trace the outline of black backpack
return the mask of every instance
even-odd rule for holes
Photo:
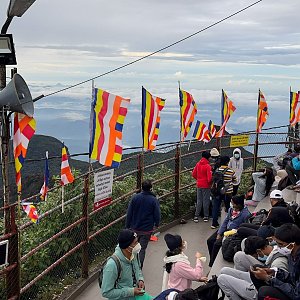
[[[223,300],[225,297],[225,295],[223,291],[221,289],[222,295],[219,299],[219,293],[220,289],[217,282],[217,276],[213,275],[211,280],[209,280],[206,284],[202,285],[195,289],[196,292],[199,300]]]
[[[252,215],[249,219],[249,223],[251,223],[255,225],[260,225],[266,220],[268,215],[268,211],[264,209],[262,209],[257,212],[252,214]]]
[[[229,262],[233,262],[233,259],[236,252],[241,251],[241,245],[242,239],[236,234],[228,237],[223,241],[222,246],[222,253],[224,260],[228,261]]]
[[[98,282],[100,289],[101,289],[103,277],[103,271],[105,266],[110,258],[113,259],[116,264],[118,272],[117,280],[115,281],[115,285],[114,285],[116,288],[116,284],[120,278],[121,273],[122,269],[122,267],[119,259],[114,253],[112,256],[108,257],[105,261],[100,267],[99,271]]]
[[[211,190],[212,195],[216,196],[219,195],[224,195],[226,192],[228,188],[228,187],[224,182],[224,174],[228,169],[229,168],[225,168],[224,170],[217,169],[213,174],[213,176]]]
[[[292,202],[288,204],[287,208],[291,217],[292,217],[295,223],[299,228],[300,226],[300,205],[295,202]]]

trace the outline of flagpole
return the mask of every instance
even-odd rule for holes
[[[289,122],[288,133],[289,141],[294,140],[292,139],[293,135],[293,127],[291,125],[291,120],[292,104],[291,91],[291,87],[290,85],[289,102],[290,107],[289,112]],[[290,146],[292,145],[288,144],[290,148]]]
[[[64,183],[62,186],[61,195],[62,203],[61,201],[62,209],[62,213],[64,213],[64,196],[65,192],[64,187]],[[64,141],[62,141],[63,146],[64,148]]]
[[[46,201],[48,197],[48,192],[46,192],[45,196],[44,201]],[[48,151],[46,151],[46,160],[48,160]],[[45,188],[49,188],[47,187],[45,186]],[[48,167],[49,169],[49,166]],[[46,170],[45,171],[46,173]]]
[[[221,103],[221,119],[219,131],[220,131],[223,125],[223,114],[222,99],[224,100],[223,90],[222,88]],[[218,136],[216,139],[216,147],[219,151],[220,153],[221,143],[221,137]],[[224,130],[226,129],[225,127]]]
[[[259,114],[258,116],[259,112],[260,95],[260,90],[259,88],[258,100],[257,115],[256,132],[256,136],[254,148],[254,152],[253,167],[254,172],[256,172],[257,164],[258,147],[258,143],[259,135],[258,130]]]

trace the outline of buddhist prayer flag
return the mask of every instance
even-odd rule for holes
[[[215,136],[217,137],[221,137],[224,135],[226,126],[229,119],[233,113],[236,109],[236,108],[231,100],[229,100],[224,90],[222,90],[222,94],[221,105],[222,105],[221,112],[221,116],[222,122],[221,126],[219,130],[216,134]]]
[[[200,141],[202,141],[206,143],[210,141],[210,133],[208,129],[205,124],[197,120],[193,135],[193,137]]]
[[[300,123],[300,111],[299,94],[295,92],[290,92],[290,125],[294,127],[299,121]]]
[[[33,117],[29,117],[26,115],[19,113],[14,113],[14,127],[13,144],[15,164],[16,174],[16,181],[18,193],[20,193],[22,189],[21,180],[21,169],[24,163],[27,151],[28,145],[30,140],[34,134],[36,129],[36,122]]]
[[[189,132],[197,112],[197,107],[192,95],[187,92],[183,90],[179,89],[180,106],[181,118],[181,141],[183,141]]]
[[[92,104],[90,123],[90,158],[97,160],[103,165],[115,168],[119,167],[122,156],[122,134],[123,126],[127,113],[127,109],[131,99],[126,99],[109,93],[101,89],[95,88]]]
[[[67,151],[66,152],[66,148],[63,144],[62,150],[62,154],[61,171],[61,185],[63,186],[73,182],[74,181],[74,177],[71,171],[71,169],[69,165]]]
[[[37,210],[35,206],[33,204],[29,204],[25,205],[26,204],[22,205],[23,210],[25,211],[27,215],[31,220],[33,223],[37,223],[39,217],[38,216]]]
[[[267,103],[264,96],[260,90],[259,91],[258,102],[257,119],[257,123],[256,132],[259,133],[260,133],[267,119],[269,114],[268,112],[268,108]]]
[[[214,124],[211,120],[209,121],[208,130],[209,130],[211,139],[216,135],[216,129]]]
[[[48,150],[46,153],[45,163],[44,180],[43,186],[41,187],[40,194],[41,194],[40,197],[41,200],[45,200],[48,192],[49,181],[50,175],[48,161]]]
[[[142,86],[142,126],[143,146],[145,150],[153,150],[155,149],[158,137],[160,124],[160,111],[164,108],[165,104],[165,99],[153,96]]]

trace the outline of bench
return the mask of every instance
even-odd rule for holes
[[[233,262],[228,262],[223,259],[222,253],[221,248],[209,273],[208,277],[210,278],[214,275],[219,275],[220,271],[223,267],[231,267],[233,268],[234,266]],[[261,200],[256,207],[250,207],[249,205],[249,209],[251,213],[254,212],[261,210],[259,209],[264,209],[269,210],[271,207],[269,196],[268,196]],[[290,200],[283,198],[287,201],[289,201]]]

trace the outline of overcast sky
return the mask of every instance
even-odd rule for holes
[[[124,126],[124,144],[130,146],[141,145],[140,119],[141,89],[142,85],[155,95],[166,98],[166,105],[161,118],[161,135],[158,142],[177,141],[179,136],[178,79],[182,88],[192,93],[198,106],[197,120],[208,122],[210,118],[218,125],[220,121],[220,105],[221,89],[224,89],[237,108],[228,124],[228,130],[238,131],[255,129],[258,89],[262,90],[269,106],[270,116],[265,127],[287,124],[289,111],[289,88],[300,90],[300,28],[299,24],[300,0],[264,0],[253,7],[155,56],[104,77],[95,80],[95,86],[131,99],[128,116]],[[15,18],[9,28],[8,33],[13,33],[18,63],[18,71],[27,82],[34,97],[53,92],[103,73],[174,42],[203,28],[245,7],[254,2],[247,0],[192,0],[179,1],[173,0],[112,0],[108,1],[96,0],[37,0],[21,18]],[[35,117],[37,121],[37,133],[51,135],[65,141],[71,153],[86,152],[88,148],[89,133],[88,129],[91,93],[91,82],[55,95],[47,97],[35,103]],[[1,0],[0,5],[0,19],[5,22],[8,0]]]

